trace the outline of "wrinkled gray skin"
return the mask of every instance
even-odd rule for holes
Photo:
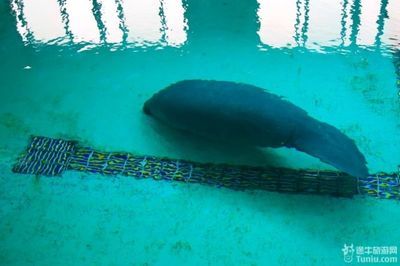
[[[311,155],[355,177],[366,177],[368,173],[365,159],[356,146],[354,141],[332,126],[311,117],[302,109],[283,99],[260,88],[250,85],[223,81],[185,80],[171,85],[157,93],[145,103],[143,109],[145,113],[175,128],[187,131],[208,138],[239,144],[266,147],[286,147],[293,148]]]

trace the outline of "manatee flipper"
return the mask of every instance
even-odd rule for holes
[[[171,85],[155,94],[144,104],[143,109],[145,113],[165,123],[174,128],[186,131],[204,137],[236,144],[264,147],[290,147],[307,153],[351,175],[358,177],[364,177],[368,175],[365,158],[351,139],[334,127],[311,117],[302,109],[276,95],[269,93],[258,87],[246,84],[222,81],[198,80],[184,80]]]
[[[336,128],[326,123],[310,118],[314,120],[312,123],[308,123],[307,127],[298,130],[295,137],[289,145],[296,149],[318,158],[323,162],[327,163],[344,172],[356,177],[364,177],[368,176],[368,170],[366,166],[366,161],[364,156],[358,149],[354,141],[348,137]]]

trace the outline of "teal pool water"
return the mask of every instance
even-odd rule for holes
[[[238,164],[283,166],[293,168],[333,169],[316,159],[293,150],[283,149],[245,150],[212,144],[174,132],[162,130],[142,112],[142,105],[152,94],[171,83],[185,79],[210,79],[236,81],[256,85],[283,96],[319,119],[337,127],[354,139],[366,158],[370,172],[396,172],[400,163],[399,80],[400,5],[395,1],[386,1],[376,4],[366,1],[222,1],[162,0],[144,4],[139,1],[15,0],[0,2],[0,71],[2,78],[0,96],[0,264],[9,265],[310,265],[345,265],[342,249],[345,243],[357,246],[399,246],[400,233],[397,222],[400,218],[399,202],[366,198],[342,199],[318,196],[290,195],[259,191],[240,192],[198,185],[138,180],[121,177],[109,178],[70,172],[57,179],[12,174],[11,169],[16,158],[26,146],[30,135],[75,139],[102,150],[123,151],[205,162],[222,162]]]

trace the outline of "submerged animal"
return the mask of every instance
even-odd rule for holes
[[[239,144],[263,147],[284,147],[293,148],[318,158],[322,161],[331,165],[355,177],[366,177],[368,173],[365,159],[353,140],[348,137],[335,127],[310,117],[307,112],[279,96],[270,93],[258,87],[245,84],[223,81],[199,80],[184,80],[171,85],[155,94],[144,104],[143,109],[145,113],[165,123],[174,128],[190,132],[203,137]]]

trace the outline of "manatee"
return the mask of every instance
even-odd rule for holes
[[[272,94],[261,88],[252,85],[223,81],[201,80],[184,80],[173,84],[158,92],[145,102],[143,110],[146,114],[176,129],[183,130],[206,138],[243,145],[248,145],[260,147],[283,147],[292,148],[318,158],[323,162],[327,163],[348,174],[357,177],[365,177],[369,174],[364,156],[357,147],[354,141],[333,126],[318,120],[308,115],[307,112],[279,96]]]

